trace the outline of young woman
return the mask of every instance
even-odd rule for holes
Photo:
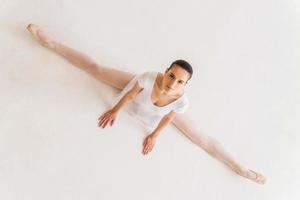
[[[147,72],[137,75],[132,74],[127,72],[103,66],[97,63],[88,56],[52,39],[43,32],[37,25],[29,24],[26,28],[38,42],[45,47],[62,56],[75,66],[85,71],[90,74],[95,78],[121,91],[116,104],[98,118],[98,127],[105,128],[108,124],[112,126],[120,110],[124,108],[142,122],[149,131],[153,131],[145,138],[143,145],[143,155],[147,154],[153,149],[157,137],[166,126],[171,122],[186,136],[193,142],[212,156],[228,166],[239,175],[260,184],[265,184],[266,178],[262,174],[247,168],[238,163],[223,147],[217,140],[209,136],[203,135],[184,113],[188,106],[188,100],[186,95],[184,89],[193,73],[192,68],[189,63],[183,60],[174,61],[164,73],[154,72]]]

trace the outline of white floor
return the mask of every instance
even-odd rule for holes
[[[144,200],[221,199],[265,200],[300,199],[300,193],[297,187],[300,183],[299,133],[300,107],[300,77],[299,2],[283,0],[225,1],[170,1],[95,1],[80,0],[76,1],[0,0],[0,197],[4,200],[87,200],[102,199],[109,200],[140,199]],[[56,39],[91,56],[100,63],[135,73],[151,70],[163,71],[173,61],[182,57],[194,66],[194,76],[186,91],[190,98],[191,105],[187,113],[193,117],[203,132],[216,138],[245,166],[260,171],[268,177],[267,185],[261,186],[236,175],[191,142],[172,126],[167,127],[160,136],[153,152],[146,156],[141,155],[143,138],[146,134],[139,124],[124,113],[120,114],[114,126],[103,130],[97,127],[97,118],[106,110],[116,91],[74,67],[60,57],[38,45],[24,28],[31,22],[37,23]]]

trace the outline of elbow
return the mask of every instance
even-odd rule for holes
[[[165,117],[165,121],[169,123],[173,121],[174,117]]]
[[[131,100],[136,96],[132,93],[130,92],[129,92],[126,94],[126,99]]]
[[[176,115],[176,113],[172,113],[173,114],[166,115],[164,118],[167,120],[165,121],[172,122],[173,121]]]
[[[127,96],[128,99],[131,100],[135,98],[135,95],[134,94],[130,94],[130,92]]]
[[[132,101],[135,97],[135,95],[127,95],[126,97],[127,101]]]

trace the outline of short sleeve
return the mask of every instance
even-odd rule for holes
[[[146,85],[147,80],[149,76],[149,72],[146,72],[142,73],[136,76],[136,79],[140,87],[144,88]]]
[[[189,106],[189,102],[187,97],[185,95],[183,99],[178,105],[177,103],[177,105],[173,110],[177,113],[184,113],[187,109]]]

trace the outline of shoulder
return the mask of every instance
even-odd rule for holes
[[[151,71],[145,71],[141,73],[136,76],[136,78],[138,82],[141,87],[145,87],[149,81],[156,77],[157,72]]]

